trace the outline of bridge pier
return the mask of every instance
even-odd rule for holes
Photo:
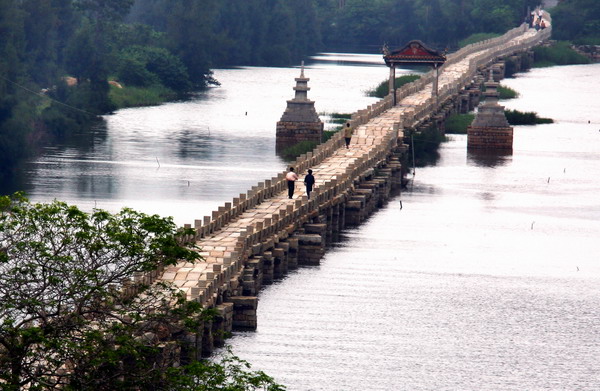
[[[320,224],[313,224],[311,228],[312,233],[307,233],[297,234],[297,238],[299,243],[298,256],[298,265],[318,265],[325,252],[325,243],[326,225]]]
[[[232,330],[256,330],[257,326],[257,312],[258,298],[255,296],[237,296],[229,298],[233,304]]]
[[[352,115],[351,121],[356,130],[351,150],[346,152],[342,135],[337,134],[311,152],[300,156],[292,165],[301,173],[310,168],[317,169],[319,182],[310,201],[303,197],[292,201],[281,195],[285,190],[284,173],[260,183],[202,220],[195,220],[196,239],[206,260],[195,264],[182,263],[151,274],[150,281],[160,278],[181,289],[190,300],[195,300],[205,308],[215,308],[219,315],[211,322],[206,322],[193,333],[187,334],[182,330],[173,330],[174,340],[181,341],[180,353],[182,362],[207,353],[224,342],[222,336],[234,330],[254,330],[257,326],[257,296],[264,285],[285,276],[288,271],[302,265],[317,265],[323,256],[328,245],[337,239],[344,228],[360,224],[372,213],[386,203],[393,191],[401,186],[406,165],[401,164],[409,147],[403,143],[403,130],[423,130],[435,125],[443,133],[445,117],[455,112],[471,111],[479,103],[482,83],[490,67],[496,67],[498,77],[509,71],[512,63],[517,61],[515,53],[522,51],[520,70],[528,57],[527,50],[549,36],[549,29],[535,34],[520,26],[498,38],[471,45],[455,54],[449,55],[441,73],[439,94],[436,100],[429,95],[433,76],[429,74],[397,90],[394,98],[401,104],[393,105],[392,95]],[[165,354],[176,354],[177,345],[165,344]],[[501,57],[505,62],[497,63]]]

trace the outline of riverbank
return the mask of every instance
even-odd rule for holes
[[[534,67],[545,67],[561,65],[569,65],[588,64],[592,61],[587,57],[575,51],[570,43],[565,41],[549,41],[548,43],[535,48],[534,49]]]
[[[109,93],[109,98],[114,105],[119,109],[134,107],[144,107],[158,105],[170,101],[174,101],[183,96],[164,86],[160,85],[143,88],[141,87],[131,87],[120,85],[111,85]]]

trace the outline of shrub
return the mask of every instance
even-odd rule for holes
[[[304,154],[313,150],[319,143],[312,141],[302,141],[298,143],[285,149],[281,153],[282,157],[287,160],[292,160],[299,156],[299,155]]]
[[[136,87],[144,87],[156,84],[159,82],[159,78],[148,70],[145,63],[139,59],[135,58],[128,57],[122,58],[117,68],[118,80],[125,85]]]
[[[552,123],[555,122],[551,119],[538,117],[537,113],[533,112],[522,112],[515,110],[505,110],[505,114],[509,124],[514,125],[526,125],[541,124]]]
[[[153,85],[160,83],[173,90],[179,92],[187,92],[191,87],[191,82],[186,68],[179,58],[170,53],[168,50],[162,48],[139,46],[130,46],[119,53],[118,77],[123,83],[139,87],[143,87]]]
[[[130,87],[119,88],[112,85],[109,96],[112,102],[119,108],[145,106],[157,105],[169,99],[176,97],[176,93],[173,91],[165,87],[156,85],[148,88]]]
[[[497,90],[499,94],[499,99],[513,99],[519,96],[518,92],[511,88],[500,85]]]
[[[590,63],[590,60],[586,57],[576,52],[571,48],[569,43],[565,41],[557,42],[552,46],[546,47],[535,47],[534,50],[535,60],[534,67],[548,66],[548,64],[557,65],[586,64]]]
[[[325,131],[323,131],[322,139],[322,143],[323,143],[329,140],[337,131],[341,130],[341,127],[339,127],[335,130]]]
[[[389,94],[389,86],[388,81],[382,81],[376,88],[372,90],[368,91],[367,95],[372,97],[376,97],[383,98]],[[406,75],[399,77],[395,79],[395,87],[398,88],[402,87],[404,85],[419,79],[422,76],[414,74]]]
[[[470,114],[453,114],[449,116],[446,120],[445,127],[445,132],[448,134],[467,134],[467,128],[473,121],[476,115],[468,113]]]

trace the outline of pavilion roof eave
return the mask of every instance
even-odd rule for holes
[[[414,65],[432,65],[445,63],[446,59],[446,55],[428,47],[422,42],[418,40],[414,40],[409,42],[402,48],[389,52],[384,52],[384,60],[387,66],[407,64]]]
[[[392,64],[397,65],[395,64],[402,65],[406,64],[415,65],[425,65],[440,64],[444,64],[445,62],[445,58],[444,60],[432,59],[386,59],[385,62],[388,66]]]

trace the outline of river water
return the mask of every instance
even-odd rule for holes
[[[600,64],[536,69],[501,82],[522,94],[502,105],[556,119],[555,124],[515,127],[514,154],[491,159],[468,155],[465,136],[453,135],[441,148],[437,164],[417,169],[412,184],[360,227],[344,231],[342,240],[327,252],[319,267],[302,267],[260,292],[257,332],[237,333],[229,340],[234,352],[294,391],[334,390],[600,390],[600,175]],[[95,137],[47,149],[41,157],[27,164],[20,181],[2,190],[25,189],[33,200],[45,201],[57,198],[91,209],[94,205],[114,211],[125,205],[148,212],[174,216],[179,225],[199,218],[248,188],[284,169],[286,163],[275,155],[275,125],[293,94],[294,78],[299,75],[299,68],[245,68],[214,71],[223,86],[201,93],[192,100],[148,108],[122,110],[106,118],[106,125],[96,130]],[[318,112],[352,112],[374,102],[360,92],[386,79],[388,73],[379,56],[328,55],[317,58],[305,71]]]
[[[59,199],[79,206],[89,212],[95,207],[115,212],[126,206],[148,213],[174,217],[174,221],[180,225],[202,218],[263,180],[271,178],[286,169],[286,162],[275,154],[275,128],[286,107],[286,101],[294,97],[295,78],[300,76],[300,68],[245,67],[233,69],[216,69],[214,75],[221,85],[197,94],[191,100],[158,106],[119,110],[115,115],[107,115],[91,136],[86,134],[45,149],[40,157],[25,164],[20,176],[12,183],[0,183],[0,194],[8,194],[18,190],[25,191],[31,200],[43,202]],[[325,118],[332,113],[351,113],[377,101],[363,93],[387,78],[389,72],[380,55],[354,55],[326,53],[312,58],[304,76],[309,77],[309,99],[314,100],[316,109]]]
[[[237,333],[230,342],[235,352],[294,390],[600,390],[600,99],[600,65],[539,68],[502,83],[522,93],[518,99],[503,102],[507,107],[555,118],[556,124],[515,127],[514,154],[496,159],[483,159],[466,154],[466,136],[454,136],[441,147],[439,162],[432,167],[418,168],[412,185],[359,228],[347,230],[341,243],[328,252],[318,267],[302,268],[260,293],[257,332]]]

